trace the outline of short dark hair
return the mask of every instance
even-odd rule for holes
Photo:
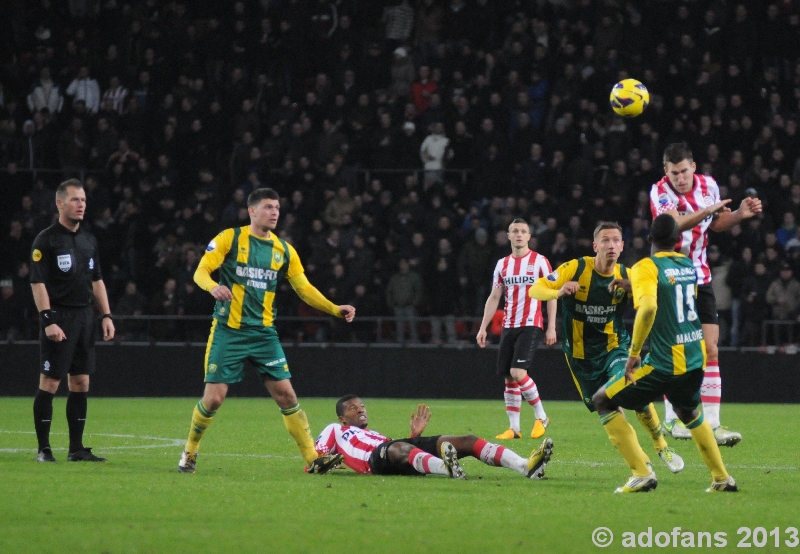
[[[652,244],[659,248],[674,248],[680,237],[680,230],[677,222],[672,215],[664,213],[658,216],[653,221],[650,230],[650,239]]]
[[[596,227],[593,233],[593,239],[597,240],[596,239],[599,233],[604,230],[612,229],[616,229],[622,233],[623,231],[622,227],[616,222],[606,221],[600,221]]]
[[[672,143],[665,148],[663,159],[663,164],[666,168],[667,163],[677,164],[684,160],[693,161],[693,155],[691,150],[686,143]]]
[[[525,219],[521,218],[515,218],[509,225],[508,229],[510,232],[510,229],[511,225],[518,224],[524,224],[528,226],[528,230],[530,233],[530,225]]]
[[[336,411],[337,417],[341,417],[344,413],[344,405],[349,401],[360,397],[355,394],[347,394],[342,397],[337,401],[336,406]]]
[[[67,187],[73,187],[83,189],[83,185],[80,180],[75,178],[71,178],[59,184],[56,190],[56,198],[61,199],[65,199],[67,195]]]
[[[252,207],[258,205],[262,200],[266,199],[279,200],[281,196],[273,189],[264,187],[256,189],[248,196],[247,203],[247,207]]]

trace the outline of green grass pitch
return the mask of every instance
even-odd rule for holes
[[[800,405],[722,405],[724,423],[744,434],[742,444],[723,450],[723,458],[742,489],[739,494],[706,494],[711,479],[692,441],[670,442],[686,460],[687,468],[677,476],[668,472],[634,418],[630,418],[659,475],[658,490],[644,495],[613,495],[613,489],[624,482],[629,473],[598,422],[579,402],[544,402],[552,423],[548,433],[556,445],[544,481],[530,481],[510,470],[486,466],[471,457],[464,460],[466,482],[431,475],[424,478],[359,476],[344,468],[322,476],[303,474],[301,459],[272,400],[229,398],[204,438],[196,475],[178,474],[176,467],[196,399],[90,399],[85,443],[110,461],[105,464],[66,463],[67,434],[63,395],[55,400],[52,442],[58,464],[36,464],[31,398],[3,398],[0,429],[0,552],[191,552],[196,553],[281,552],[463,552],[577,553],[602,551],[592,543],[592,532],[605,526],[615,535],[613,544],[601,552],[631,551],[621,544],[625,533],[652,532],[653,545],[633,550],[656,550],[656,534],[680,527],[680,533],[724,533],[727,546],[690,549],[696,551],[741,551],[740,540],[750,541],[752,551],[793,551],[790,527],[800,528],[798,438],[800,434]],[[475,434],[490,440],[507,425],[502,401],[425,400],[434,413],[426,434]],[[392,437],[407,437],[409,417],[417,402],[412,400],[365,399],[372,427]],[[301,399],[315,433],[334,420],[334,399]],[[503,443],[525,457],[540,441],[526,438]],[[532,412],[523,405],[523,427],[532,425]]]

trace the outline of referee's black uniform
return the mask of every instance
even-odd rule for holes
[[[50,310],[44,310],[39,316],[43,321],[40,330],[40,374],[59,381],[67,375],[90,375],[95,369],[94,339],[95,321],[93,310],[94,295],[93,282],[102,280],[97,241],[91,233],[80,227],[75,233],[57,222],[38,234],[33,243],[30,277],[31,284],[44,283],[49,298]],[[87,393],[70,391],[67,401],[67,416],[70,438],[69,461],[106,461],[95,457],[82,443],[87,410]],[[53,394],[40,389],[34,402],[34,416],[40,455],[45,448],[51,458],[49,439]],[[56,323],[67,337],[59,342],[47,339],[44,328]],[[54,461],[52,458],[39,461]]]

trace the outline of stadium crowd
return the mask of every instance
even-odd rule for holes
[[[626,248],[621,261],[629,265],[648,254],[649,187],[661,178],[664,145],[685,140],[692,148],[699,172],[714,175],[734,209],[747,194],[763,199],[765,213],[714,239],[709,248],[725,345],[758,345],[763,319],[797,320],[800,302],[800,162],[800,9],[795,2],[648,1],[336,0],[236,0],[229,2],[90,0],[8,0],[0,27],[0,178],[3,190],[0,289],[0,335],[33,339],[38,325],[27,278],[32,237],[54,220],[54,186],[68,176],[83,178],[88,198],[87,222],[99,241],[105,280],[115,315],[209,315],[214,300],[191,280],[206,243],[222,228],[247,224],[246,196],[257,187],[271,186],[283,197],[279,235],[297,246],[311,279],[332,302],[357,305],[359,316],[403,314],[433,317],[432,340],[441,340],[438,321],[450,332],[454,316],[480,316],[496,260],[510,252],[505,230],[515,216],[531,223],[533,249],[546,255],[553,266],[591,252],[592,230],[598,220],[617,220],[625,229]],[[625,77],[639,78],[651,90],[651,104],[640,118],[622,120],[607,107],[610,86]],[[150,326],[130,321],[120,329],[124,339],[204,339],[207,322],[187,327],[163,320]],[[372,327],[341,328],[318,326],[307,339],[371,340]],[[768,338],[771,344],[787,344],[792,325],[779,325]],[[281,315],[310,315],[303,302],[277,305]],[[411,325],[409,339],[430,340]]]

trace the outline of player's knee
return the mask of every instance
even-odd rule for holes
[[[69,391],[74,392],[88,392],[89,388],[89,375],[76,375],[74,376],[70,375],[68,381],[68,387]]]
[[[596,411],[601,412],[605,412],[612,411],[615,407],[608,397],[605,388],[600,388],[592,397],[592,403]]]
[[[696,409],[687,409],[678,407],[673,405],[673,408],[678,418],[682,423],[687,424],[696,419],[699,415],[699,411]]]
[[[388,447],[387,452],[388,459],[393,463],[399,464],[408,463],[408,457],[414,446],[409,443],[399,442],[394,442]]]

